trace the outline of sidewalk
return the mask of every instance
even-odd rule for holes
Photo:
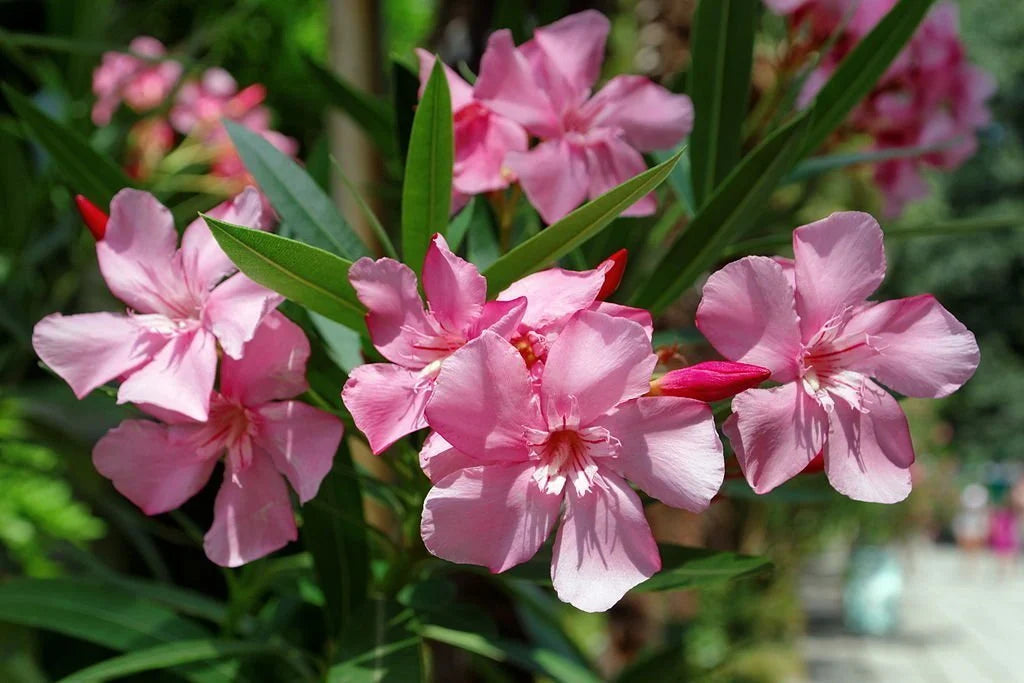
[[[951,683],[1024,682],[1024,563],[1018,564],[1011,577],[1001,572],[994,558],[984,553],[968,563],[957,548],[921,542],[900,553],[906,573],[901,627],[895,634],[881,638],[850,635],[843,630],[840,608],[840,575],[834,574],[809,574],[800,589],[808,616],[807,635],[801,643],[809,680],[831,683]]]

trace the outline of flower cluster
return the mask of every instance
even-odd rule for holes
[[[302,330],[275,310],[282,298],[237,272],[201,218],[187,227],[179,245],[170,212],[148,193],[125,188],[112,199],[109,216],[80,198],[84,218],[95,238],[99,268],[111,292],[127,305],[126,312],[47,316],[35,326],[32,342],[38,356],[81,397],[107,382],[118,380],[117,403],[131,403],[156,420],[127,420],[100,440],[92,454],[97,469],[148,515],[176,508],[203,487],[221,456],[226,454],[223,483],[216,501],[213,525],[205,539],[206,554],[216,563],[233,567],[267,554],[297,537],[284,476],[304,503],[313,496],[328,470],[342,435],[342,423],[333,416],[291,399],[306,389],[305,366],[310,346]],[[263,225],[260,195],[250,187],[234,199],[211,210],[211,216],[236,224]]]
[[[295,156],[298,146],[295,140],[270,128],[270,111],[262,104],[266,95],[263,85],[255,84],[239,90],[237,82],[226,70],[216,67],[205,70],[198,78],[187,77],[182,81],[183,64],[165,56],[165,47],[155,38],[140,36],[130,43],[131,54],[107,52],[93,75],[93,92],[98,97],[91,114],[96,125],[107,125],[122,101],[137,113],[157,112],[133,124],[129,133],[127,170],[134,178],[147,179],[157,172],[176,144],[176,133],[185,137],[176,151],[172,172],[178,167],[198,163],[210,166],[210,176],[200,188],[212,194],[229,196],[237,193],[252,182],[221,123],[222,118],[234,121],[259,134],[285,154]]]
[[[473,87],[446,68],[452,98],[456,152],[453,182],[453,206],[458,210],[470,195],[502,189],[517,181],[545,222],[554,223],[589,198],[595,198],[646,169],[642,153],[676,146],[692,129],[693,109],[689,97],[673,94],[642,76],[615,76],[596,93],[591,91],[599,76],[610,23],[601,13],[589,9],[536,30],[532,39],[516,48],[509,30],[500,30],[490,35],[481,63],[480,73]],[[634,203],[623,215],[650,215],[656,208],[653,194]],[[422,49],[419,54],[421,82],[425,84],[435,59]],[[539,141],[529,149],[529,138]]]
[[[929,190],[921,174],[922,166],[953,170],[969,158],[977,148],[976,130],[991,121],[985,102],[994,92],[996,86],[991,76],[970,63],[958,35],[956,6],[943,2],[932,9],[910,41],[866,99],[852,113],[848,123],[853,132],[871,135],[876,150],[923,147],[930,150],[916,157],[891,159],[878,164],[874,177],[885,198],[885,214],[891,217],[899,215],[907,202],[926,196]],[[765,0],[774,11],[787,15],[796,36],[805,35],[804,43],[797,39],[796,49],[802,53],[829,48],[805,83],[799,99],[805,105],[811,101],[844,57],[890,11],[896,0]]]

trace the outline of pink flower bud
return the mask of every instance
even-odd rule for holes
[[[96,241],[101,241],[104,237],[109,216],[82,195],[78,193],[75,197],[76,204],[83,220]]]
[[[604,282],[596,298],[597,300],[601,301],[605,300],[615,292],[621,282],[628,259],[628,253],[626,249],[621,249],[613,254],[599,265],[597,269],[604,272],[605,276]]]
[[[754,387],[770,377],[771,371],[763,367],[742,363],[722,361],[709,361],[669,372],[651,383],[651,394],[686,397],[708,402],[722,400]]]

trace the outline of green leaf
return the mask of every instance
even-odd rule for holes
[[[465,206],[450,221],[446,235],[450,248],[454,251],[458,250],[470,227],[476,218],[479,203],[476,197],[471,197]]]
[[[297,241],[262,231],[229,224],[203,215],[219,245],[239,269],[254,281],[279,293],[296,303],[335,321],[357,330],[364,330],[363,319],[364,311],[348,281],[350,262],[328,252]]]
[[[664,544],[658,544],[662,559],[662,570],[654,576],[642,583],[633,590],[639,592],[648,592],[683,589],[726,581],[764,570],[772,565],[766,557],[747,556],[734,553]]]
[[[414,117],[403,183],[401,217],[403,258],[406,263],[419,274],[432,234],[446,232],[450,209],[454,149],[453,140],[453,123],[449,89],[441,61],[437,59]]]
[[[282,219],[282,223],[300,240],[353,260],[369,254],[365,245],[338,212],[332,201],[308,174],[291,159],[278,150],[261,136],[233,122],[225,120],[224,124],[245,165]]]
[[[693,192],[697,207],[702,207],[712,195],[715,189],[728,175],[740,158],[743,122],[747,112],[753,51],[755,18],[760,0],[700,0],[694,16],[690,93],[695,111],[694,127],[689,140],[693,182]]]
[[[687,215],[692,217],[696,209],[696,201],[693,194],[691,163],[689,154],[681,154],[678,162],[669,175],[667,182],[669,187]],[[687,147],[683,145],[674,151],[657,151],[651,154],[658,163],[666,161],[681,150]]]
[[[393,100],[395,112],[394,122],[395,128],[394,134],[396,138],[401,159],[404,160],[407,156],[413,121],[418,102],[419,82],[419,76],[407,66],[398,60],[392,60],[392,82]]]
[[[391,107],[383,100],[354,86],[338,75],[307,57],[305,61],[315,82],[326,96],[328,103],[339,108],[368,135],[380,152],[386,156],[395,156],[394,117]]]
[[[327,680],[331,683],[401,683],[423,680],[423,663],[420,654],[421,637],[406,629],[412,611],[390,600],[374,599],[366,602],[353,616],[351,622],[338,643],[333,666],[329,670]]]
[[[809,158],[798,164],[784,179],[782,183],[797,183],[833,170],[857,164],[882,162],[893,159],[912,158],[940,150],[950,145],[951,141],[940,144],[902,147],[837,154]]]
[[[59,172],[66,178],[72,191],[83,195],[102,208],[108,206],[112,197],[121,189],[133,185],[110,159],[94,150],[81,135],[46,115],[27,98],[3,84],[3,92],[12,109],[20,120],[27,134],[46,149]]]
[[[611,223],[613,219],[664,181],[679,160],[682,152],[678,152],[666,161],[641,173],[579,208],[534,236],[521,243],[495,261],[484,273],[488,281],[488,291],[492,295],[502,290],[519,278],[540,269],[562,257],[594,236]]]
[[[324,478],[316,497],[303,507],[303,539],[314,560],[315,571],[326,602],[325,614],[332,637],[337,638],[346,630],[363,627],[352,616],[367,604],[370,575],[370,559],[368,543],[363,525],[362,495],[358,479],[344,473],[355,469],[347,445],[343,440],[336,454],[331,472]]]
[[[187,664],[240,656],[265,656],[274,652],[274,648],[267,643],[208,639],[193,639],[180,641],[148,648],[113,658],[81,670],[62,679],[60,683],[84,683],[98,681],[105,681],[137,673],[170,668]]]
[[[802,116],[770,136],[749,154],[716,191],[710,201],[704,206],[663,258],[634,298],[633,305],[645,307],[656,313],[662,311],[720,257],[723,250],[752,224],[782,177],[798,158],[808,120],[807,116]]]
[[[510,663],[536,673],[549,676],[557,681],[569,681],[581,683],[596,683],[602,679],[586,668],[548,649],[500,638],[489,638],[482,635],[435,625],[423,625],[416,630],[425,638],[448,644],[501,663]]]
[[[816,150],[835,129],[839,127],[858,103],[866,97],[910,39],[934,0],[901,0],[843,60],[815,98],[811,108],[813,119],[803,143],[802,156]]]

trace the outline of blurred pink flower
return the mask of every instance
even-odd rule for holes
[[[143,180],[148,178],[163,159],[174,146],[175,142],[175,133],[167,119],[159,116],[141,120],[135,123],[129,131],[128,136],[128,157],[125,170],[133,178]]]
[[[175,509],[204,487],[218,461],[224,456],[224,477],[215,501],[213,524],[203,540],[207,556],[218,565],[236,567],[266,555],[298,537],[285,479],[289,481],[301,504],[313,498],[330,467],[343,434],[343,425],[336,417],[299,401],[287,400],[306,390],[305,369],[310,344],[300,328],[275,311],[262,321],[241,359],[223,358],[219,391],[211,392],[209,419],[203,423],[147,406],[141,407],[168,424],[144,420],[127,420],[104,436],[93,449],[93,462],[100,473],[113,481],[114,487],[150,516]]]
[[[421,453],[421,464],[435,485],[426,497],[421,523],[422,539],[430,552],[448,561],[486,566],[493,572],[502,572],[531,558],[549,535],[564,505],[563,519],[554,543],[551,577],[559,598],[585,611],[606,611],[628,591],[660,569],[660,557],[640,500],[626,479],[667,504],[697,512],[706,508],[724,479],[722,450],[708,405],[680,397],[645,397],[656,359],[644,328],[634,322],[588,310],[575,313],[552,345],[538,386],[517,349],[496,333],[487,331],[452,355],[441,369],[425,412],[434,433],[428,438]]]
[[[507,151],[525,151],[528,146],[528,135],[523,127],[511,120],[495,113],[474,97],[472,87],[445,64],[444,69],[450,92],[454,120],[455,158],[453,172],[453,189],[452,212],[460,210],[472,195],[503,189],[516,181],[516,175],[503,163]],[[416,49],[420,67],[420,97],[428,79],[436,58],[426,50]]]
[[[534,38],[516,49],[510,31],[500,30],[490,36],[472,96],[490,110],[516,122],[542,141],[529,151],[509,151],[503,163],[517,175],[527,197],[547,224],[557,221],[589,197],[593,199],[647,168],[641,153],[675,146],[692,129],[693,109],[689,97],[674,94],[643,77],[626,75],[614,77],[592,97],[590,91],[598,78],[609,28],[607,17],[589,9],[535,30]],[[623,215],[649,215],[656,209],[653,193],[634,204]]]
[[[281,297],[241,275],[215,241],[204,221],[198,218],[185,230],[180,249],[176,247],[178,238],[170,212],[148,193],[125,188],[112,199],[110,218],[96,248],[100,270],[111,292],[128,306],[127,313],[90,313],[68,316],[52,313],[34,327],[33,346],[40,358],[72,387],[79,399],[106,382],[121,378],[117,403],[146,403],[199,420],[206,420],[216,367],[218,341],[226,356],[238,359],[263,318],[281,302]],[[210,211],[210,215],[237,224],[256,226],[262,221],[260,195],[252,188]]]
[[[733,414],[723,426],[748,482],[757,493],[765,493],[799,473],[822,451],[828,481],[840,492],[856,500],[890,503],[902,500],[910,493],[913,451],[906,419],[897,401],[874,380],[906,396],[938,398],[954,392],[973,375],[980,358],[974,336],[929,294],[879,303],[864,301],[880,286],[886,270],[881,228],[870,215],[845,211],[795,230],[793,236],[794,260],[749,256],[726,266],[708,278],[697,314],[697,327],[724,357],[769,368],[779,388],[747,390],[733,400]]]
[[[101,64],[94,70],[92,89],[97,98],[92,111],[92,121],[99,126],[106,125],[122,101],[135,111],[141,113],[158,107],[170,94],[182,73],[181,64],[173,60],[151,61],[130,54],[115,52],[103,53]],[[153,37],[139,36],[129,44],[129,49],[136,54],[155,59],[163,57],[165,53],[164,45]]]

